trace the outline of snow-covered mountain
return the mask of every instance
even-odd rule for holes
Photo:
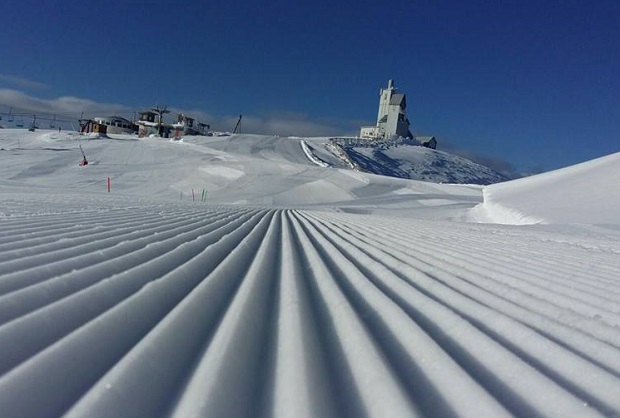
[[[124,137],[89,139],[66,132],[1,130],[0,135],[0,412],[2,417],[404,417],[427,416],[495,417],[522,416],[600,417],[620,415],[620,279],[619,154],[539,176],[486,186],[429,183],[351,170],[318,139],[257,136],[193,137],[178,141]],[[90,164],[81,168],[80,143]]]
[[[468,159],[437,150],[409,144],[400,144],[398,145],[386,145],[382,147],[345,147],[347,154],[357,165],[366,171],[388,176],[441,183],[470,184],[480,184],[484,185],[506,181],[507,178],[489,168],[473,162]]]
[[[312,153],[320,153],[323,147],[341,160],[334,162],[330,155],[328,165],[352,168],[361,171],[387,176],[438,183],[469,184],[476,184],[487,185],[508,180],[508,178],[482,165],[473,162],[465,158],[441,151],[423,147],[415,140],[371,141],[352,138],[320,138],[313,141]]]

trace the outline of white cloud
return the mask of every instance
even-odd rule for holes
[[[46,84],[39,82],[5,74],[0,74],[0,81],[14,85],[23,88],[37,90],[46,89],[50,87]]]
[[[9,89],[0,89],[0,105],[7,107],[11,107],[19,111],[24,112],[46,114],[62,114],[78,118],[83,111],[86,114],[108,113],[116,111],[121,112],[130,112],[133,110],[125,105],[98,103],[90,100],[67,96],[53,99],[42,99],[28,95],[20,91]]]
[[[329,121],[317,120],[312,119],[304,115],[296,114],[275,114],[266,116],[243,116],[241,124],[241,131],[246,133],[267,134],[275,134],[285,136],[331,136],[344,135],[345,130],[341,127]],[[223,130],[232,130],[237,122],[239,116],[222,118],[218,121],[217,126],[222,125]]]

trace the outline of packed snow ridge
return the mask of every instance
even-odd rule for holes
[[[436,184],[345,169],[342,160],[326,149],[327,138],[285,138],[245,135],[225,137],[187,137],[180,141],[124,137],[88,139],[70,132],[2,130],[0,134],[0,405],[1,417],[491,417],[514,416],[583,417],[620,416],[620,277],[619,154],[534,177],[487,186]],[[90,164],[80,168],[80,144]]]

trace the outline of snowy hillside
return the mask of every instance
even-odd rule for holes
[[[505,177],[486,167],[461,157],[441,151],[423,147],[408,141],[397,142],[391,141],[384,141],[377,143],[369,141],[342,141],[339,147],[346,155],[352,164],[363,171],[388,176],[439,183],[470,184],[477,184],[486,185],[509,180]]]
[[[196,137],[177,142],[152,138],[138,140],[127,137],[88,139],[67,133],[2,130],[0,138],[0,417],[453,417],[595,417],[620,415],[620,221],[615,216],[619,194],[617,157],[520,181],[484,187],[427,183],[318,165],[307,153],[325,162],[333,157],[316,141],[264,136]],[[485,223],[509,207],[528,217],[542,218],[562,201],[573,208],[573,215],[549,225],[540,224],[519,226]],[[578,224],[588,209],[588,198],[597,206],[586,224]],[[590,183],[574,181],[585,174],[598,181],[597,193]],[[81,144],[90,164],[79,167]],[[543,197],[556,188],[558,192],[550,202]]]
[[[484,221],[503,223],[547,223],[620,224],[620,192],[617,187],[620,183],[620,152],[608,156],[544,174],[491,186],[484,189],[484,204],[475,209],[475,215]]]

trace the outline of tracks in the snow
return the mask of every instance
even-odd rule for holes
[[[139,205],[66,212],[59,203],[55,213],[9,216],[0,221],[0,409],[4,416],[50,417],[215,416],[477,416],[592,416],[620,414],[620,260],[610,242],[589,242],[527,228],[409,220],[334,213],[179,205]]]

